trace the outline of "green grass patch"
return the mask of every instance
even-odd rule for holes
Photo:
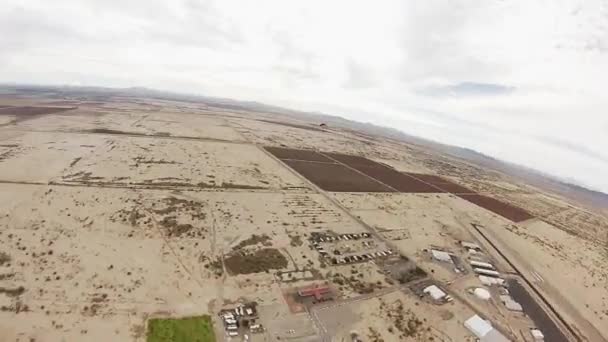
[[[201,316],[182,318],[177,319],[171,318],[160,318],[150,319],[148,325],[147,342],[215,342],[216,340],[212,324],[211,316],[206,315]]]

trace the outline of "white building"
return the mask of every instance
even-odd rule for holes
[[[449,253],[443,251],[435,250],[431,250],[432,257],[436,260],[439,261],[444,262],[453,263],[453,261]]]
[[[505,281],[504,279],[500,278],[495,278],[482,275],[479,275],[478,277],[482,284],[487,286],[498,285],[503,285]]]
[[[470,263],[472,266],[477,267],[489,269],[494,270],[495,268],[492,264],[485,262],[483,262],[472,260],[471,259]]]
[[[479,339],[480,342],[510,342],[510,340],[508,339],[498,331],[494,329],[489,321],[482,319],[479,315],[474,315],[464,322],[464,326]]]
[[[489,270],[481,268],[475,268],[472,270],[476,273],[491,277],[495,277],[496,278],[500,276],[499,272],[493,270]]]
[[[445,298],[446,297],[446,293],[440,289],[440,288],[435,285],[431,285],[423,289],[423,292],[430,295],[434,300],[441,300]]]

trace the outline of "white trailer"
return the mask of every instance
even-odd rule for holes
[[[470,264],[475,267],[488,269],[493,270],[496,268],[491,264],[490,263],[473,260],[472,261],[471,259]]]
[[[492,270],[485,269],[481,268],[473,268],[474,272],[480,274],[496,278],[500,276],[499,272]]]

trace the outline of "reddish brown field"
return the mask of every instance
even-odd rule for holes
[[[361,156],[351,155],[336,153],[324,153],[323,154],[328,157],[340,163],[342,163],[354,168],[358,166],[368,166],[372,167],[379,166],[383,166],[378,163]]]
[[[517,207],[507,203],[502,202],[493,198],[482,195],[474,194],[457,194],[457,196],[462,198],[481,207],[493,212],[503,217],[515,222],[519,222],[527,220],[534,217],[529,213],[523,209]]]
[[[436,193],[445,192],[438,188],[425,183],[405,174],[383,165],[363,157],[359,156],[349,155],[334,153],[323,153],[327,156],[361,172],[400,192],[409,193]]]
[[[405,174],[381,165],[375,166],[364,166],[360,164],[355,166],[348,165],[383,183],[391,187],[400,192],[407,193],[440,193],[445,192],[440,189],[427,184]]]
[[[406,174],[419,180],[434,186],[443,190],[443,191],[455,194],[475,194],[475,192],[465,187],[453,182],[438,176],[434,175],[423,174],[411,173],[406,173]]]
[[[312,182],[324,190],[328,191],[343,192],[393,192],[395,191],[370,178],[344,166],[339,164],[322,163],[290,160],[284,160],[285,163]]]
[[[310,161],[323,162],[334,163],[334,161],[317,152],[310,150],[301,150],[285,148],[271,147],[265,147],[266,150],[278,158],[283,160],[288,159],[300,160],[305,161]]]

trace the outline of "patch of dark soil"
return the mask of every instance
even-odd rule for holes
[[[210,262],[204,265],[205,268],[210,270],[214,273],[216,277],[220,277],[222,276],[224,271],[222,265],[221,260],[217,259],[215,260]]]
[[[104,134],[123,134],[130,135],[135,133],[122,131],[109,129],[103,128],[96,128],[94,129],[84,130],[83,132],[91,133]]]
[[[165,230],[169,237],[178,237],[191,231],[195,227],[191,224],[179,224],[174,216],[169,216],[162,219],[159,223]]]
[[[15,297],[19,296],[25,292],[25,288],[22,286],[20,286],[16,288],[8,288],[0,287],[0,293],[3,293],[11,297]]]
[[[62,177],[64,181],[73,182],[82,182],[97,181],[102,180],[105,178],[97,176],[92,176],[92,172],[79,171],[79,172],[72,174],[67,175]]]
[[[137,164],[181,164],[181,163],[174,161],[167,161],[162,159],[158,160],[152,159],[147,159],[143,157],[135,157],[134,160],[137,167]]]
[[[257,273],[286,268],[288,264],[288,260],[276,249],[272,248],[264,248],[251,253],[236,252],[224,259],[224,263],[226,267],[231,274],[246,274]]]
[[[328,278],[335,284],[339,286],[342,291],[345,287],[349,288],[353,291],[359,294],[367,294],[372,293],[378,289],[384,288],[381,282],[373,283],[364,281],[359,278],[360,273],[354,273],[349,276],[345,276],[337,273]]]
[[[75,158],[70,164],[70,167],[72,167],[79,162],[82,158],[83,157],[79,157]]]
[[[10,123],[12,124],[36,118],[37,117],[45,115],[63,112],[76,109],[78,107],[46,107],[24,106],[10,106],[8,107],[0,108],[0,116],[6,115],[7,116],[15,116],[15,120]]]
[[[326,191],[345,192],[393,192],[395,191],[387,187],[371,178],[364,175],[345,166],[338,164],[320,163],[290,160],[285,160],[284,162],[307,179],[321,188]]]
[[[301,246],[304,244],[300,235],[290,235],[290,244],[292,247],[296,247]]]
[[[255,186],[242,184],[230,183],[221,183],[221,185],[216,187],[220,188],[229,189],[267,189],[267,188],[259,186]]]
[[[5,280],[9,280],[14,278],[15,274],[16,273],[8,273],[4,274],[0,274],[0,281]]]
[[[10,262],[11,260],[11,256],[4,252],[0,252],[0,266],[5,265],[3,264]]]
[[[254,245],[261,244],[265,246],[270,246],[273,244],[271,243],[272,239],[269,236],[265,234],[259,235],[254,234],[249,238],[243,240],[233,248],[235,250],[242,249],[248,246],[252,246]]]
[[[535,217],[523,209],[487,196],[475,194],[457,194],[457,196],[466,200],[505,218],[515,222],[521,222]]]

